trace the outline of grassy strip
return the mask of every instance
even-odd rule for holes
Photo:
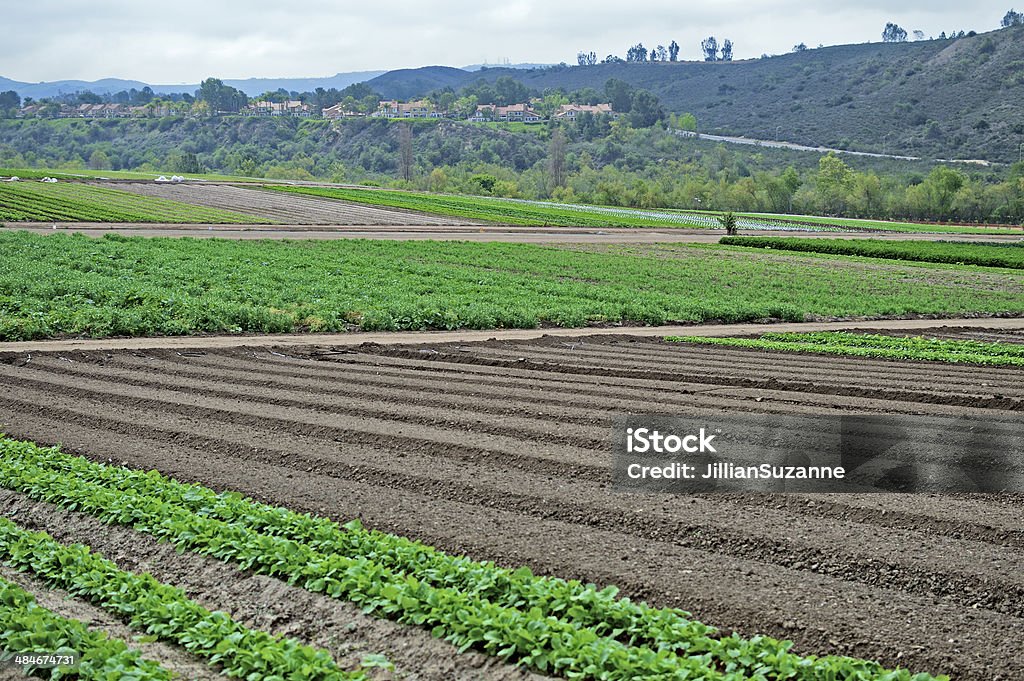
[[[763,252],[720,247],[620,248],[615,252],[586,252],[524,244],[347,240],[297,242],[151,238],[110,236],[99,239],[70,234],[40,235],[3,231],[0,244],[0,342],[83,334],[95,337],[255,332],[524,328],[549,324],[568,327],[613,323],[653,325],[705,321],[739,322],[770,318],[802,322],[806,316],[879,316],[915,314],[1024,313],[1024,281],[936,265],[893,265],[891,270],[825,256],[764,257]]]
[[[0,439],[3,450],[12,461],[4,484],[91,512],[125,524],[142,523],[151,532],[182,545],[182,531],[187,545],[204,553],[210,548],[189,538],[196,534],[217,538],[220,553],[233,548],[250,569],[282,570],[293,581],[312,589],[346,597],[404,621],[435,625],[435,631],[465,647],[480,643],[491,653],[516,658],[540,669],[598,678],[634,678],[626,674],[664,673],[678,679],[681,669],[702,674],[693,678],[719,678],[710,668],[741,673],[741,678],[846,679],[931,679],[926,675],[912,676],[903,670],[889,672],[874,663],[840,657],[802,658],[787,652],[790,644],[765,637],[715,639],[711,628],[688,620],[688,614],[674,609],[657,610],[616,597],[615,592],[555,579],[535,577],[527,571],[511,571],[446,555],[431,548],[387,534],[367,532],[355,524],[342,529],[330,521],[255,503],[236,494],[218,494],[196,485],[185,485],[156,474],[111,468],[26,443]],[[422,608],[422,604],[450,604],[454,612],[468,613],[483,629],[466,630],[463,619],[452,622],[451,613]],[[368,572],[372,579],[352,585],[323,579],[324,569],[329,574]],[[227,536],[249,543],[254,533],[261,551],[281,558],[253,557]],[[153,516],[174,515],[178,536],[153,525]],[[649,639],[651,648],[631,648],[597,633],[633,640]],[[525,619],[532,638],[524,642],[514,625]],[[308,565],[298,578],[283,565],[287,561]],[[572,646],[569,632],[574,632],[582,647]],[[550,652],[543,650],[547,641],[559,641]],[[687,651],[692,657],[679,657],[675,651]],[[584,660],[565,658],[583,652]],[[594,668],[595,647],[601,664]],[[487,630],[497,624],[512,629]],[[152,511],[137,515],[146,504]],[[643,660],[657,660],[650,669]]]
[[[624,209],[614,212],[592,209],[586,206],[569,207],[522,202],[490,197],[433,194],[386,190],[294,186],[268,186],[267,189],[289,193],[337,199],[369,205],[397,208],[433,214],[499,223],[535,226],[622,227],[642,227],[671,226],[692,228],[701,226],[683,214],[673,220],[661,212],[656,216],[645,216],[642,210]]]
[[[192,205],[164,198],[146,196],[110,188],[78,183],[61,182],[54,184],[30,182],[0,183],[0,220],[27,221],[141,222],[182,223],[248,224],[267,223],[265,219],[210,207]]]
[[[1010,225],[993,227],[949,224],[904,222],[855,218],[761,213],[737,213],[737,215],[754,218],[766,218],[776,221],[781,225],[829,227],[854,231],[879,231],[905,233],[939,233],[962,234],[1017,235],[1024,233],[1021,228]]]
[[[922,337],[898,337],[870,334],[858,334],[843,332],[819,332],[815,333],[768,333],[756,338],[746,338],[678,336],[666,337],[668,341],[719,345],[748,348],[901,360],[911,359],[996,366],[1024,366],[1024,345],[987,342],[929,339]]]
[[[1018,244],[985,244],[961,242],[885,241],[862,239],[836,239],[727,236],[718,241],[723,245],[780,250],[870,257],[894,260],[915,261],[1020,269],[1024,269],[1024,249]]]
[[[66,655],[75,654],[78,658],[74,667],[35,668],[30,666],[21,667],[29,672],[36,671],[53,679],[72,677],[88,681],[105,681],[111,679],[132,679],[136,681],[171,681],[173,674],[154,661],[143,659],[138,651],[130,649],[120,640],[112,639],[103,632],[91,630],[81,621],[64,618],[38,605],[33,596],[16,585],[0,579],[0,643],[1,659],[11,660],[17,655],[38,655],[43,654]]]
[[[118,569],[115,564],[81,545],[63,545],[45,533],[24,530],[6,518],[0,518],[0,558],[16,569],[33,572],[36,576],[78,597],[85,598],[105,609],[130,620],[131,626],[164,640],[176,643],[213,664],[220,664],[227,675],[241,678],[330,680],[337,681],[365,679],[364,674],[341,671],[327,652],[308,647],[292,639],[281,638],[242,626],[224,612],[211,612],[186,597],[182,590],[161,583],[148,574],[138,575]]]

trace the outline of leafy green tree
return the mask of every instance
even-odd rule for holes
[[[672,40],[668,48],[669,60],[671,62],[677,62],[680,49],[678,44],[675,40]]]
[[[1015,26],[1024,25],[1024,14],[1017,12],[1011,8],[1004,16],[1001,22],[1001,27],[1005,28]]]
[[[611,78],[605,83],[604,90],[614,112],[621,113],[629,113],[632,103],[633,87],[628,83],[619,79]]]
[[[648,128],[664,118],[665,114],[658,98],[647,90],[637,90],[631,98],[630,115],[630,123],[637,128]]]
[[[714,36],[710,36],[701,42],[701,48],[704,54],[704,61],[713,62],[718,60],[718,52],[719,48],[717,40]]]
[[[847,164],[832,152],[820,159],[816,182],[816,192],[820,210],[827,214],[839,214],[845,207],[853,185],[854,174]]]
[[[223,84],[221,80],[211,77],[202,82],[196,94],[197,99],[207,103],[210,112],[214,114],[221,112],[237,112],[248,104],[248,97],[238,89]]]
[[[888,22],[885,27],[882,34],[883,42],[893,43],[896,42],[906,42],[907,38],[907,31],[896,24],[891,22]]]
[[[103,150],[97,149],[92,152],[89,158],[88,167],[94,170],[108,170],[112,168],[109,156]]]
[[[644,47],[642,43],[638,43],[627,50],[626,62],[635,63],[647,61],[648,50]]]
[[[721,51],[720,61],[732,61],[733,57],[733,44],[731,40],[725,39],[722,46]]]
[[[21,99],[16,91],[11,90],[0,93],[0,118],[13,117],[17,112],[21,105]]]

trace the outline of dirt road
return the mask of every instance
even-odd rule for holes
[[[448,240],[548,244],[577,243],[636,244],[665,243],[717,243],[724,234],[722,230],[671,228],[596,228],[483,225],[394,224],[377,226],[285,224],[261,225],[193,225],[150,223],[65,223],[21,222],[2,225],[0,230],[23,230],[41,234],[65,232],[73,232],[95,237],[111,234],[119,234],[127,236],[217,238],[246,240],[257,239],[314,239]],[[1001,243],[1012,243],[1024,240],[1024,234],[988,234],[960,235],[928,233],[803,232],[762,230],[749,235],[813,238],[869,238],[885,240],[950,240]]]
[[[356,346],[365,343],[399,344],[408,343],[447,343],[491,340],[529,340],[543,336],[558,337],[625,335],[660,338],[671,335],[720,336],[746,335],[767,332],[804,332],[859,329],[916,331],[938,327],[958,328],[1024,329],[1024,318],[979,318],[856,320],[824,322],[719,324],[645,327],[614,327],[474,330],[409,332],[356,332],[352,333],[158,337],[50,340],[15,342],[0,342],[0,352],[41,352],[50,351],[168,349],[293,346],[312,345]]]

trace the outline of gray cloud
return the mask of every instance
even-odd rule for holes
[[[226,78],[323,76],[342,71],[401,68],[435,64],[462,65],[481,62],[573,62],[578,50],[619,54],[638,41],[650,46],[678,41],[683,59],[700,58],[699,40],[710,34],[734,40],[737,59],[782,53],[801,41],[809,45],[878,41],[885,21],[895,21],[909,31],[920,28],[928,36],[951,30],[992,30],[1006,11],[1006,2],[965,3],[949,0],[900,2],[865,0],[860,2],[771,0],[753,3],[736,0],[647,0],[643,2],[507,0],[499,2],[397,0],[343,4],[327,0],[307,0],[299,5],[272,0],[225,1],[169,0],[162,2],[103,0],[71,4],[56,0],[37,0],[32,3],[10,3],[4,10],[6,45],[0,64],[0,75],[26,81],[120,77],[162,83],[195,82],[211,74]]]

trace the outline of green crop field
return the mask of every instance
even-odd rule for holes
[[[589,252],[523,244],[346,240],[323,242],[239,241],[46,235],[8,232],[0,234],[0,340],[16,340],[85,334],[90,336],[260,332],[536,327],[540,325],[581,326],[605,323],[659,324],[719,320],[735,322],[769,318],[799,321],[807,318],[920,314],[1024,314],[1024,279],[1014,271],[983,271],[921,263],[888,263],[883,268],[833,256],[768,253],[715,246]]]
[[[786,251],[807,252],[898,260],[942,263],[1020,269],[1024,269],[1024,241],[1013,243],[985,244],[974,242],[885,241],[862,239],[819,239],[741,236],[737,237],[723,237],[719,243],[725,245]]]
[[[266,219],[219,209],[187,204],[172,200],[147,196],[93,185],[70,182],[45,183],[23,181],[0,183],[0,220],[10,221],[85,222],[136,222],[246,224],[267,223]]]
[[[480,196],[439,194],[377,189],[266,185],[266,189],[342,200],[370,205],[395,208],[506,224],[585,227],[649,227],[720,228],[717,212],[671,209],[639,209],[624,207],[583,205],[520,200]],[[801,229],[807,231],[836,231],[846,229],[853,231],[938,232],[959,233],[1017,233],[1013,230],[940,225],[924,225],[875,221],[845,220],[821,217],[760,214],[741,214],[742,218],[749,222],[748,229]]]
[[[368,613],[427,629],[464,650],[472,648],[542,673],[570,679],[700,679],[722,681],[765,678],[919,681],[947,678],[887,669],[874,662],[843,656],[800,656],[790,651],[792,643],[763,636],[724,635],[678,608],[656,608],[618,596],[618,589],[535,575],[527,568],[510,569],[449,554],[400,536],[368,530],[356,521],[342,525],[331,520],[259,503],[232,492],[217,492],[195,484],[185,484],[159,474],[94,463],[86,459],[0,436],[0,487],[173,544],[178,551],[225,560],[245,570],[282,579],[297,588],[354,603]],[[0,519],[0,560],[130,621],[132,629],[157,639],[182,645],[191,653],[223,665],[224,674],[239,678],[364,679],[362,671],[341,671],[327,653],[241,625],[223,612],[210,612],[178,590],[145,574],[125,572],[103,556],[81,545],[66,545],[6,518]],[[0,584],[0,622],[8,609],[41,622],[50,615],[33,610],[30,596]],[[144,671],[138,678],[169,678],[167,673],[119,648],[121,671]],[[17,650],[28,643],[17,638],[2,647]],[[39,645],[53,641],[40,635]]]
[[[897,337],[884,335],[842,332],[815,332],[811,333],[767,333],[755,338],[678,336],[666,337],[668,341],[704,344],[789,352],[803,352],[873,358],[904,360],[909,359],[1001,366],[1024,366],[1024,344],[936,339],[922,337]]]
[[[845,218],[822,216],[757,213],[736,213],[745,217],[770,219],[776,221],[782,226],[789,225],[795,227],[814,226],[824,228],[826,227],[852,231],[873,231],[911,233],[931,233],[1011,235],[1015,234],[1024,236],[1024,231],[1021,227],[947,224],[864,219],[860,218]]]
[[[561,204],[545,204],[541,202],[525,202],[489,197],[433,194],[386,190],[324,187],[268,186],[272,190],[337,199],[370,205],[404,209],[436,214],[508,224],[530,225],[598,227],[641,227],[672,226],[693,228],[702,226],[683,213],[676,217],[655,210],[656,216],[643,211],[628,209],[612,209],[584,206],[567,207]]]

